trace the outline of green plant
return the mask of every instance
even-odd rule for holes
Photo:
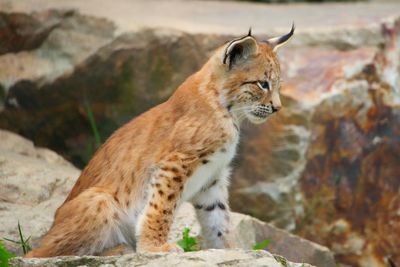
[[[197,244],[198,244],[197,240],[193,237],[189,236],[190,229],[186,227],[183,230],[182,235],[182,239],[177,241],[177,244],[186,252],[197,251],[198,249]]]
[[[8,251],[5,247],[3,243],[0,240],[0,267],[7,267],[9,266],[8,262],[11,258],[15,257],[15,253],[14,255],[13,253]]]
[[[98,148],[100,147],[102,143],[100,135],[91,107],[88,101],[86,99],[84,102],[85,110],[87,114],[90,124],[95,140],[96,147]]]
[[[31,237],[30,235],[26,240],[23,235],[21,226],[18,220],[18,230],[20,239],[19,241],[11,240],[13,239],[4,238],[4,240],[15,243],[20,245],[22,250],[24,254],[26,254],[30,251],[32,250],[31,245],[30,247],[29,241]]]
[[[265,248],[267,246],[273,241],[269,239],[267,239],[259,243],[257,243],[257,244],[253,246],[253,250],[261,250]]]

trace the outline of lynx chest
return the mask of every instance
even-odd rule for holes
[[[210,183],[214,180],[218,180],[220,172],[228,167],[234,156],[236,152],[236,148],[239,140],[239,136],[235,136],[233,139],[225,143],[217,149],[205,159],[202,162],[195,170],[189,178],[185,184],[184,190],[182,196],[181,201],[186,201],[190,200],[193,196]]]

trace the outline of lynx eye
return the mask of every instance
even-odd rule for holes
[[[258,81],[257,84],[260,88],[264,90],[268,90],[269,92],[270,88],[270,85],[268,81]]]

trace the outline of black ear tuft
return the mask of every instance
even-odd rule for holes
[[[295,25],[293,21],[291,29],[289,33],[282,36],[277,37],[268,39],[266,42],[276,51],[276,49],[285,44],[293,35],[295,30]]]
[[[252,28],[250,26],[248,33],[247,37],[248,36],[252,36]]]

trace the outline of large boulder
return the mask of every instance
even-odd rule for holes
[[[0,130],[0,181],[0,221],[2,226],[0,230],[0,236],[19,241],[18,225],[19,221],[26,239],[29,235],[35,247],[41,238],[51,226],[55,211],[62,203],[79,175],[80,171],[54,152],[47,149],[35,147],[32,142],[8,131]],[[231,225],[233,237],[237,242],[238,248],[251,249],[256,244],[268,238],[273,241],[267,248],[273,253],[281,255],[292,261],[302,261],[321,266],[334,267],[333,254],[326,248],[293,235],[249,216],[237,213],[232,213]],[[184,227],[189,227],[192,234],[201,240],[200,227],[196,219],[193,205],[186,203],[178,210],[169,238],[172,243],[182,238],[182,231]],[[8,248],[19,253],[18,248],[14,243],[6,242]],[[245,252],[237,252],[241,255]]]

